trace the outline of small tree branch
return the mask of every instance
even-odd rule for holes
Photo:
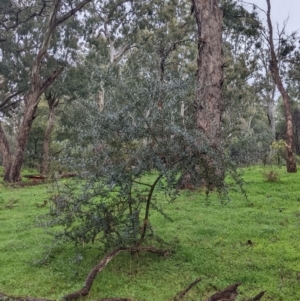
[[[62,23],[68,19],[72,16],[74,15],[87,4],[91,2],[93,0],[85,0],[81,2],[76,6],[76,7],[72,9],[67,13],[61,17],[56,20],[56,26],[57,26]]]
[[[178,301],[182,299],[191,288],[192,288],[201,281],[201,278],[198,278],[190,284],[186,289],[178,293],[173,299],[169,300],[170,301]]]
[[[64,67],[61,67],[56,70],[54,71],[53,72],[43,83],[42,82],[41,89],[42,94],[55,80],[62,72],[64,69]]]
[[[265,293],[265,291],[263,291],[261,292],[253,298],[247,301],[257,301],[261,300]]]
[[[59,10],[60,0],[54,0],[53,7],[49,20],[49,24],[46,31],[44,35],[44,38],[42,42],[39,50],[35,59],[33,63],[31,75],[31,83],[32,89],[36,90],[40,88],[41,81],[40,76],[40,70],[42,62],[47,52],[50,41],[57,25],[56,22],[57,14]]]
[[[11,18],[4,19],[0,24],[0,26],[4,27],[6,31],[13,29],[14,29],[20,25],[20,24],[25,23],[31,19],[38,16],[42,16],[43,13],[46,7],[47,7],[46,2],[47,1],[42,1],[42,5],[39,11],[38,12],[34,12],[24,19],[22,20],[20,20],[19,15],[24,11],[30,7],[26,7],[23,9],[19,9],[16,11],[5,11],[5,13],[12,14],[16,15],[15,16],[14,24],[7,26],[6,27],[5,22],[11,19]],[[6,41],[6,39],[0,39],[0,42],[2,42]]]
[[[137,245],[140,246],[142,243],[145,237],[149,222],[150,205],[151,205],[152,196],[156,186],[163,176],[163,174],[160,174],[151,186],[150,190],[148,194],[146,206],[144,221],[142,229],[141,237],[140,238]]]
[[[20,100],[14,102],[9,104],[7,104],[9,101],[10,100],[14,97],[22,93],[24,91],[19,90],[21,91],[18,91],[10,95],[4,99],[2,103],[0,103],[0,110],[2,110],[19,102]]]
[[[128,45],[126,45],[119,50],[118,53],[115,54],[113,58],[113,61],[116,62],[123,56],[125,52],[134,47],[134,45],[126,44]]]

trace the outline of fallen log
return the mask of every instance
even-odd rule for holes
[[[48,178],[46,177],[48,176],[42,175],[25,175],[22,177],[24,177],[31,180],[36,181],[43,181]]]

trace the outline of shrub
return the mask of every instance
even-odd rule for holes
[[[264,179],[269,182],[278,182],[280,179],[279,174],[273,170],[268,171],[262,172]]]
[[[178,194],[178,183],[182,175],[189,174],[191,185],[198,187],[204,180],[209,190],[212,186],[223,196],[227,194],[224,182],[225,171],[236,178],[234,166],[221,149],[210,146],[199,130],[195,130],[194,120],[187,112],[183,115],[181,111],[182,103],[185,102],[185,107],[189,109],[193,87],[192,83],[181,79],[166,79],[163,86],[156,73],[151,76],[150,72],[143,78],[138,73],[124,70],[124,77],[120,78],[114,89],[107,90],[104,108],[100,109],[94,98],[75,101],[69,114],[69,127],[72,137],[68,145],[68,156],[63,163],[79,174],[81,178],[59,183],[52,202],[52,210],[45,220],[47,226],[59,226],[56,238],[71,241],[78,245],[92,242],[99,248],[109,249],[118,246],[127,247],[141,245],[147,238],[154,238],[150,215],[150,210],[155,210],[164,215],[163,204],[167,201],[173,201]],[[163,102],[163,108],[157,105]],[[131,74],[138,74],[137,78]]]
[[[271,162],[275,163],[279,166],[283,166],[282,165],[286,157],[286,143],[285,141],[281,139],[282,140],[275,141],[272,143],[270,147],[271,151],[270,156]]]

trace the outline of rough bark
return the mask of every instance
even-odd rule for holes
[[[270,0],[266,0],[268,9],[267,10],[267,20],[269,32],[269,37],[268,41],[270,48],[271,55],[270,68],[273,77],[277,87],[282,96],[284,105],[285,120],[286,124],[286,162],[287,172],[293,173],[297,172],[296,162],[294,154],[293,127],[293,123],[291,111],[290,99],[288,94],[283,84],[279,71],[278,62],[276,57],[275,48],[273,40],[273,29],[271,19],[271,7]]]
[[[55,123],[55,121],[56,109],[59,103],[59,101],[56,97],[56,95],[50,92],[46,95],[47,103],[48,101],[49,113],[48,119],[43,144],[43,156],[41,165],[40,169],[40,173],[43,175],[47,175],[49,170],[49,152],[51,135],[53,131]]]
[[[12,157],[8,141],[4,131],[2,127],[2,125],[0,122],[0,151],[2,155],[2,164],[4,168],[4,179],[8,179],[9,178],[9,174],[12,161]]]
[[[192,5],[196,20],[198,32],[198,56],[197,61],[198,65],[197,80],[197,95],[194,103],[195,111],[195,119],[196,127],[199,131],[202,141],[199,140],[199,145],[204,143],[212,150],[206,154],[198,154],[205,161],[205,165],[194,167],[203,169],[199,174],[208,175],[200,181],[206,186],[222,188],[224,181],[224,173],[222,159],[221,139],[222,134],[221,127],[221,121],[224,105],[222,91],[223,78],[222,39],[222,22],[223,14],[219,6],[219,1],[215,0],[192,0]],[[189,179],[186,176],[184,180]]]
[[[223,15],[217,0],[192,0],[194,8],[196,20],[198,28],[198,89],[195,103],[196,115],[196,126],[207,138],[210,145],[216,147],[220,146],[221,136],[221,119],[223,108],[222,86],[223,80],[222,57],[222,19]]]

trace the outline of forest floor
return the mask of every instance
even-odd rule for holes
[[[168,247],[175,251],[165,258],[149,253],[141,253],[135,256],[125,253],[115,257],[97,277],[86,300],[96,300],[102,297],[126,297],[141,301],[167,301],[197,278],[202,278],[201,282],[191,289],[183,300],[203,301],[218,290],[237,282],[241,282],[239,300],[244,300],[255,295],[261,291],[266,291],[263,300],[300,301],[300,174],[287,174],[284,168],[252,167],[243,170],[244,187],[247,193],[246,199],[236,184],[230,184],[230,202],[220,202],[217,195],[212,192],[207,200],[203,191],[183,191],[175,202],[169,203],[162,198],[163,209],[173,220],[166,219],[156,212],[152,212],[150,219],[156,234],[169,243]],[[53,245],[51,238],[42,228],[37,227],[38,218],[49,211],[49,194],[51,183],[24,187],[4,185],[1,181],[0,186],[0,292],[9,295],[39,297],[56,299],[81,288],[89,271],[104,255],[90,243],[81,247],[81,255],[70,245]],[[272,171],[280,176],[278,181],[267,181],[263,174]],[[53,251],[46,261],[42,261],[46,249]]]

